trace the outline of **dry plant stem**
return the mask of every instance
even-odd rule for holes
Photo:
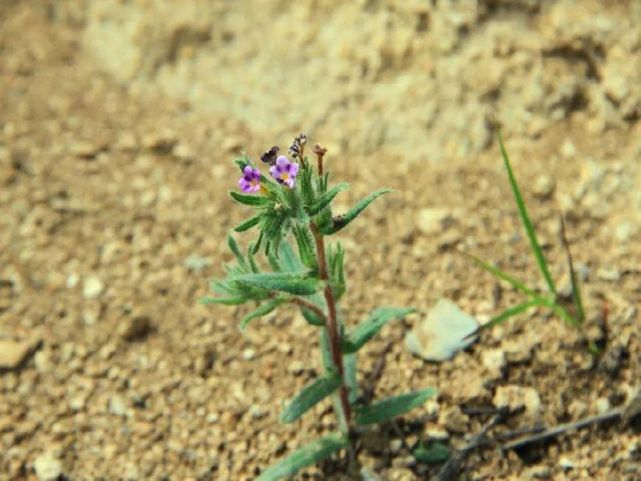
[[[319,269],[319,277],[327,283],[324,289],[324,295],[328,310],[327,323],[327,327],[332,358],[341,379],[341,385],[339,394],[344,417],[347,428],[350,429],[351,412],[348,399],[348,392],[344,380],[344,370],[337,316],[336,305],[334,295],[329,280],[325,250],[324,240],[322,235],[315,224],[310,221],[310,228],[315,240]]]

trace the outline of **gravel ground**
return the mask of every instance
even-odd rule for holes
[[[397,189],[340,236],[346,248],[350,286],[343,305],[350,324],[380,304],[417,307],[418,313],[385,328],[364,353],[359,373],[365,381],[383,355],[385,372],[375,387],[377,397],[434,385],[440,395],[399,425],[408,442],[440,437],[453,448],[464,447],[500,404],[520,408],[488,433],[490,444],[471,454],[462,479],[634,480],[641,478],[641,435],[617,422],[589,427],[522,450],[503,452],[497,448],[505,432],[568,422],[624,405],[634,394],[641,376],[639,335],[641,198],[639,60],[641,40],[638,3],[622,2],[607,8],[596,2],[487,1],[476,6],[362,2],[332,8],[314,3],[265,2],[263,15],[226,2],[213,2],[199,11],[193,2],[178,3],[174,14],[159,2],[0,2],[0,479],[248,480],[285,453],[335,427],[330,406],[323,402],[312,415],[293,425],[278,425],[280,406],[321,370],[308,351],[317,349],[313,330],[292,310],[258,319],[245,334],[236,329],[243,308],[207,308],[196,303],[230,258],[224,237],[247,213],[226,196],[239,176],[230,161],[242,148],[255,156],[276,142],[284,147],[301,128],[329,147],[327,163],[337,179],[351,181],[352,189],[339,197],[344,208],[380,185]],[[555,318],[536,311],[482,335],[479,341],[447,363],[427,363],[409,353],[401,339],[442,296],[454,300],[464,311],[484,320],[519,297],[471,265],[457,250],[470,250],[535,283],[538,279],[490,130],[502,124],[516,171],[556,277],[568,285],[559,235],[559,213],[565,213],[575,260],[584,279],[589,336],[605,345],[601,359],[593,360],[576,334]],[[428,479],[439,468],[417,464],[399,443],[397,432],[372,432],[358,460],[385,481]],[[330,60],[324,78],[311,60],[297,71],[294,55],[278,57],[303,45]],[[298,479],[360,479],[327,466],[307,469]],[[276,31],[287,26],[297,34],[276,36],[270,48],[256,49],[270,14]],[[296,73],[285,82],[281,73],[257,83],[269,63]],[[368,15],[367,26],[346,28],[357,15]],[[293,28],[312,19],[310,30]]]

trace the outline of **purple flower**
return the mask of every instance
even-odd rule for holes
[[[298,163],[292,162],[284,155],[280,155],[276,160],[276,163],[269,170],[270,174],[280,183],[287,185],[289,188],[293,188],[295,184],[295,180],[298,173],[299,167]]]
[[[243,172],[243,176],[239,179],[238,184],[240,188],[243,192],[256,192],[260,190],[260,181],[261,175],[259,170],[248,165],[244,168]]]

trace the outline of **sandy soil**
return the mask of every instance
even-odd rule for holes
[[[438,400],[413,413],[400,426],[409,443],[439,435],[453,448],[462,447],[489,418],[498,393],[509,391],[524,408],[490,431],[490,445],[471,454],[461,479],[641,479],[641,435],[617,423],[594,426],[518,452],[498,450],[502,434],[536,425],[573,421],[629,402],[641,377],[639,336],[641,197],[640,95],[636,74],[641,64],[641,32],[631,26],[640,13],[636,2],[597,3],[551,2],[548,9],[526,1],[488,1],[466,16],[467,7],[387,5],[362,1],[342,10],[321,4],[316,23],[329,29],[292,37],[293,47],[303,43],[367,63],[354,70],[330,66],[322,91],[307,82],[317,65],[285,85],[276,78],[257,88],[258,71],[279,58],[276,46],[263,58],[225,31],[242,24],[242,11],[214,1],[199,25],[176,37],[170,14],[151,32],[143,8],[163,10],[156,2],[0,2],[0,349],[26,348],[19,364],[0,371],[0,480],[36,479],[35,465],[58,467],[67,480],[136,479],[248,480],[280,456],[335,426],[327,402],[298,424],[283,426],[277,420],[281,405],[321,369],[308,355],[313,329],[291,310],[259,320],[244,334],[236,328],[242,309],[206,308],[196,303],[230,256],[223,238],[247,212],[233,205],[226,192],[235,186],[238,174],[230,161],[241,148],[255,156],[276,142],[284,147],[301,128],[329,147],[328,164],[337,179],[352,181],[352,189],[340,198],[345,207],[380,185],[398,189],[340,237],[347,249],[349,288],[343,306],[351,324],[380,304],[417,307],[420,313],[386,328],[364,353],[359,373],[365,382],[383,354],[384,374],[374,389],[381,396],[432,385],[439,389]],[[476,344],[447,363],[429,364],[409,354],[402,337],[441,296],[453,299],[464,310],[484,320],[518,297],[475,269],[456,249],[468,249],[533,282],[538,282],[491,132],[493,124],[503,125],[516,170],[557,278],[569,282],[558,237],[560,211],[567,216],[571,245],[583,275],[590,336],[604,345],[603,358],[594,361],[577,336],[557,319],[536,311],[483,335]],[[384,481],[428,479],[439,468],[419,464],[397,443],[397,433],[374,433],[358,459]],[[267,11],[281,10],[276,27],[309,17],[313,1],[298,10],[285,2],[265,2]],[[377,21],[340,38],[343,48],[335,47],[331,30],[341,31],[359,11]],[[435,230],[419,228],[430,208],[446,209],[450,221]],[[360,479],[330,469],[310,468],[299,479]],[[386,52],[385,36],[371,48],[367,31],[388,32],[397,51]],[[470,47],[498,38],[513,39],[488,52]],[[488,72],[503,72],[495,82],[473,76],[485,66]],[[420,120],[420,102],[427,98],[432,117]],[[441,35],[454,20],[459,23],[454,37]],[[155,62],[147,63],[154,48],[165,49]],[[105,52],[122,57],[122,65],[106,60]],[[396,41],[405,34],[412,56]],[[149,47],[140,41],[140,32],[149,32]],[[420,93],[401,101],[398,94],[409,91]],[[175,15],[187,26],[193,14]],[[226,10],[222,28],[214,18]],[[471,61],[477,70],[463,76]]]

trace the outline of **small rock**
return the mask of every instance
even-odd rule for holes
[[[572,142],[572,141],[568,139],[566,140],[565,140],[561,147],[561,153],[563,157],[567,158],[571,158],[575,156],[576,154],[576,147]]]
[[[85,396],[81,395],[80,395],[73,397],[70,399],[69,404],[70,408],[74,411],[81,411],[85,408],[86,400]]]
[[[192,148],[186,144],[181,142],[174,146],[172,151],[173,155],[182,160],[186,161],[194,159],[195,155]]]
[[[436,441],[445,441],[449,439],[449,435],[448,431],[439,427],[429,427],[425,429],[425,433],[428,439]]]
[[[605,397],[601,397],[596,400],[595,404],[596,406],[596,410],[599,415],[607,412],[611,409],[611,405],[609,400]]]
[[[417,225],[421,232],[428,235],[437,234],[447,229],[454,221],[454,216],[451,210],[444,208],[423,208],[418,213]]]
[[[534,184],[533,192],[535,196],[541,199],[545,199],[549,197],[554,191],[556,185],[554,179],[550,177],[545,175],[540,175],[536,180]]]
[[[31,339],[19,340],[0,339],[0,370],[10,370],[18,367],[40,346],[40,339],[36,338]]]
[[[51,371],[51,360],[50,351],[46,350],[41,350],[36,352],[34,356],[34,363],[37,370],[41,373],[46,373]]]
[[[141,339],[148,335],[152,327],[150,318],[145,315],[138,315],[125,320],[120,326],[118,332],[122,339],[129,342]]]
[[[637,230],[635,225],[628,222],[625,222],[618,225],[615,229],[615,238],[621,243],[626,243],[635,235]]]
[[[509,363],[520,363],[529,360],[532,354],[533,346],[532,342],[527,341],[521,338],[516,340],[508,339],[504,340],[501,347],[505,354],[506,361]]]
[[[603,267],[597,269],[596,274],[597,278],[604,281],[611,282],[617,282],[621,279],[621,275],[620,271],[615,268],[607,268]]]
[[[508,408],[511,412],[525,407],[525,416],[535,417],[539,414],[541,407],[541,401],[538,391],[534,388],[515,385],[510,385],[506,386],[499,386],[496,390],[494,397],[492,401],[495,407],[500,408]]]
[[[85,299],[94,299],[100,296],[104,289],[104,285],[100,278],[94,276],[90,276],[84,280],[83,287],[83,295]]]
[[[188,269],[197,272],[211,266],[213,262],[211,258],[207,257],[204,257],[196,255],[191,255],[185,259],[184,266]]]
[[[445,410],[444,410],[439,418],[439,423],[443,425],[448,431],[458,433],[465,433],[468,428],[469,417],[461,411],[460,407],[454,406]]]
[[[125,402],[123,398],[118,395],[113,395],[109,400],[109,412],[117,416],[124,417],[128,415],[128,410]]]
[[[576,465],[576,463],[570,459],[565,456],[561,456],[558,461],[558,464],[561,468],[566,469],[573,469]]]
[[[546,479],[550,478],[551,474],[551,470],[548,466],[544,466],[538,465],[540,466],[533,466],[524,471],[523,476],[524,480]]]
[[[487,371],[492,380],[502,378],[506,363],[505,353],[499,349],[485,350],[481,354],[481,362],[483,366]]]
[[[288,368],[288,371],[296,375],[301,374],[304,370],[304,363],[298,360],[294,360],[296,361],[291,362]]]
[[[471,345],[475,340],[474,336],[466,338],[477,330],[478,324],[475,319],[462,311],[452,302],[446,299],[440,299],[434,308],[430,310],[426,318],[419,322],[405,338],[407,348],[413,353],[427,360],[434,361],[442,361],[452,358],[456,352]]]
[[[94,143],[86,141],[77,141],[72,144],[70,149],[72,154],[80,158],[85,159],[91,159],[95,158],[100,151],[104,149],[104,145],[101,145]]]
[[[403,442],[399,439],[395,439],[390,441],[389,448],[391,453],[397,453],[401,450]]]
[[[79,281],[79,277],[77,274],[73,273],[68,276],[66,280],[66,286],[71,289],[77,286]]]
[[[37,478],[41,481],[55,481],[62,475],[63,469],[61,461],[48,452],[37,457],[34,462],[33,465]]]
[[[167,130],[163,132],[150,133],[144,136],[142,140],[143,147],[158,155],[162,155],[170,153],[178,140],[176,136],[173,132]]]

